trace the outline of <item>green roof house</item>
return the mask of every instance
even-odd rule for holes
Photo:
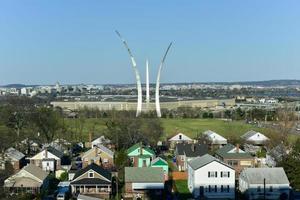
[[[155,158],[154,161],[153,159],[151,163],[151,167],[161,167],[163,169],[164,173],[164,179],[167,180],[168,180],[168,167],[169,169],[168,165],[167,161],[166,161],[163,159],[159,157]]]
[[[155,152],[151,149],[150,148],[145,146],[140,143],[138,143],[134,145],[127,150],[127,155],[130,159],[134,167],[149,167],[151,163],[151,162],[155,157]]]

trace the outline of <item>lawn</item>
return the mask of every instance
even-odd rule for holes
[[[181,132],[193,138],[197,138],[197,134],[201,133],[206,130],[212,130],[220,134],[226,138],[238,137],[250,130],[255,130],[264,133],[271,132],[264,128],[258,128],[252,125],[244,123],[244,121],[226,121],[215,119],[161,119],[162,125],[164,129],[164,134],[161,139],[164,140],[169,137],[179,132]],[[86,119],[83,125],[83,138],[87,138],[85,139],[88,140],[88,133],[91,132],[95,133],[94,137],[102,135],[106,127],[105,124],[107,119],[100,118],[98,119]],[[68,125],[74,130],[80,130],[80,121],[77,119],[66,119],[65,122]],[[289,138],[290,141],[295,141],[299,136],[294,135],[290,135]]]
[[[174,181],[174,183],[176,188],[176,192],[178,196],[178,199],[187,199],[192,198],[192,195],[188,189],[187,182],[187,180],[178,180]]]
[[[233,121],[233,122],[214,119],[161,119],[165,132],[165,137],[169,137],[173,135],[178,132],[181,132],[193,138],[194,138],[198,135],[197,134],[201,133],[206,130],[212,130],[220,134],[225,137],[238,136],[239,136],[252,129],[255,130],[259,131],[263,131],[262,129],[251,126],[253,125],[246,124],[242,121]]]

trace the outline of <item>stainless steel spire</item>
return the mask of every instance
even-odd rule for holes
[[[146,63],[146,106],[148,112],[149,110],[150,98],[150,94],[149,79],[149,63],[147,58]]]
[[[142,88],[141,83],[140,76],[139,72],[137,68],[137,65],[129,47],[127,44],[127,42],[122,38],[121,34],[117,31],[116,30],[116,34],[119,36],[128,52],[131,60],[132,66],[134,70],[136,78],[137,90],[138,94],[137,107],[136,116],[139,117],[142,111]]]
[[[160,107],[159,92],[160,82],[160,78],[162,67],[163,65],[169,50],[172,44],[172,42],[171,42],[168,47],[161,61],[158,72],[157,77],[156,85],[155,100],[156,109],[157,117],[161,117],[161,111]]]

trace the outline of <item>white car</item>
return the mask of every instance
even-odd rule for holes
[[[63,193],[59,193],[56,198],[58,200],[65,200],[65,194]]]

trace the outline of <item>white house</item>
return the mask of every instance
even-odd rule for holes
[[[235,170],[231,167],[212,156],[207,154],[196,158],[188,162],[188,188],[195,198],[220,199],[235,199]]]
[[[266,143],[266,142],[270,139],[261,133],[256,131],[251,130],[247,132],[243,135],[240,137],[247,143],[249,143],[257,145],[261,145]]]
[[[111,141],[103,136],[101,136],[95,139],[91,142],[91,147],[93,147],[101,145],[105,145],[111,143]]]
[[[169,139],[168,141],[170,144],[170,148],[174,148],[176,144],[181,143],[192,143],[193,141],[194,140],[182,133],[179,133]]]
[[[208,141],[211,145],[226,145],[227,143],[227,139],[213,131],[209,130],[208,130],[204,132],[203,131],[203,135]]]
[[[250,200],[257,199],[264,199],[264,194],[267,198],[265,199],[289,199],[290,184],[288,179],[283,168],[245,168],[241,173],[239,179],[239,190],[245,194],[246,198]]]
[[[170,137],[169,142],[192,142],[193,140],[189,137],[182,133],[179,133],[177,134],[171,138]]]
[[[37,154],[30,158],[29,159],[31,164],[40,167],[45,171],[54,171],[61,168],[61,160],[63,156],[63,153],[59,151],[52,147],[48,147],[46,148]]]

